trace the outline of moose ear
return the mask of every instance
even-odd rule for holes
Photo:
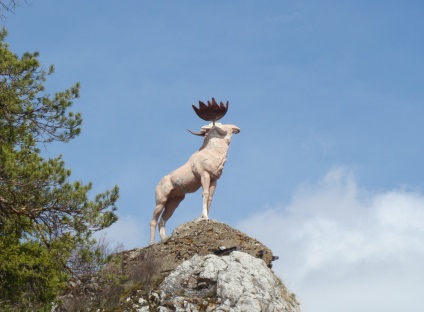
[[[233,134],[236,134],[240,132],[240,128],[238,126],[234,125],[228,125],[231,130]]]
[[[188,129],[186,129],[186,130],[195,135],[204,137],[207,133],[209,131],[204,131],[203,128],[201,132],[195,132]]]

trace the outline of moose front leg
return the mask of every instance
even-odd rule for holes
[[[209,215],[210,208],[214,194],[214,193],[216,189],[217,184],[217,180],[214,180],[210,182],[209,195],[207,208],[207,212]]]
[[[208,220],[209,197],[210,195],[209,190],[211,182],[210,180],[210,176],[208,172],[204,171],[201,176],[201,181],[203,192],[202,196],[203,198],[202,214],[201,219],[206,220]]]

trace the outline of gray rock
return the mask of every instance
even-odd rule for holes
[[[215,255],[200,256],[196,255],[185,261],[166,277],[160,286],[162,291],[161,306],[172,307],[179,311],[228,311],[232,312],[245,311],[275,311],[300,312],[298,304],[293,300],[284,299],[284,289],[281,283],[267,266],[263,260],[253,257],[245,252],[234,251],[230,255],[219,257]]]
[[[188,222],[176,228],[171,236],[153,245],[144,248],[125,251],[115,254],[110,263],[92,278],[77,279],[69,283],[69,286],[52,308],[51,312],[91,311],[104,312],[109,311],[138,312],[157,311],[167,312],[176,311],[227,311],[300,312],[299,303],[272,271],[272,261],[276,258],[270,249],[255,239],[223,223],[211,220]]]

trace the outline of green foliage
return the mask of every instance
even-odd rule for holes
[[[44,84],[48,76],[52,75],[55,69],[51,66],[46,72],[37,59],[38,53],[25,53],[20,57],[10,51],[8,46],[4,41],[7,32],[3,29],[0,33],[0,251],[0,306],[21,307],[28,302],[46,304],[54,298],[70,276],[77,274],[78,268],[70,260],[76,252],[87,261],[98,261],[98,255],[94,254],[92,234],[109,226],[117,220],[115,203],[119,196],[117,187],[95,196],[93,201],[88,197],[92,185],[70,180],[71,171],[66,168],[61,156],[51,159],[45,159],[40,155],[39,144],[47,144],[55,141],[67,142],[79,134],[82,121],[81,114],[70,111],[73,102],[79,95],[79,83],[66,90],[51,95],[44,92]]]

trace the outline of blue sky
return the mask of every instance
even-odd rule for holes
[[[75,179],[94,183],[94,193],[120,185],[119,220],[109,231],[109,239],[123,242],[126,248],[142,247],[148,243],[148,225],[154,206],[154,189],[160,178],[184,163],[201,146],[201,139],[190,135],[185,129],[199,130],[204,123],[194,113],[190,105],[213,98],[230,102],[230,109],[221,122],[239,125],[241,133],[233,136],[224,173],[218,184],[211,210],[210,217],[239,229],[269,245],[280,258],[274,269],[298,296],[304,311],[418,311],[424,308],[421,298],[424,288],[424,225],[423,106],[424,45],[421,33],[424,26],[424,4],[419,1],[189,1],[56,1],[32,0],[6,19],[7,41],[14,52],[39,51],[41,62],[47,66],[54,63],[57,72],[47,81],[47,92],[52,93],[65,89],[77,81],[81,82],[81,98],[74,102],[74,110],[84,113],[83,133],[71,143],[50,145],[44,152],[47,158],[62,154]],[[197,218],[201,212],[201,192],[187,196],[167,225],[168,233],[179,224]]]

